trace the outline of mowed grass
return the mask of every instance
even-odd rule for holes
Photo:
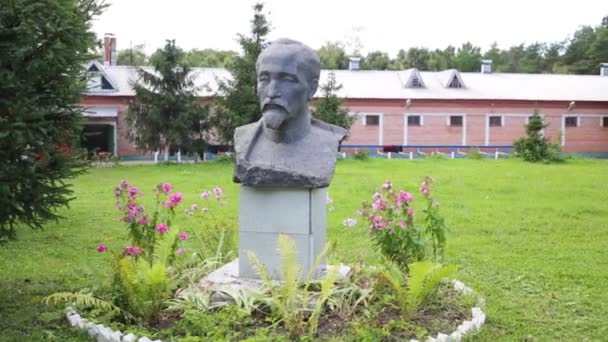
[[[608,335],[608,171],[608,162],[603,160],[574,160],[558,165],[531,164],[516,160],[379,160],[359,161],[339,161],[329,192],[333,202],[328,213],[328,238],[337,242],[337,249],[330,259],[332,263],[352,263],[361,259],[370,264],[378,261],[369,243],[365,223],[355,212],[385,180],[390,179],[396,188],[415,193],[414,207],[419,210],[424,203],[416,190],[425,175],[434,178],[433,192],[450,227],[446,260],[461,267],[457,277],[486,298],[487,325],[470,340],[491,341],[551,340],[604,341]],[[162,181],[172,182],[175,190],[184,192],[184,204],[201,203],[200,192],[218,185],[224,188],[230,203],[222,210],[236,221],[239,185],[232,183],[232,165],[211,163],[203,165],[132,166],[109,169],[94,169],[75,181],[76,198],[70,209],[60,210],[67,220],[47,224],[45,231],[19,230],[19,241],[0,247],[0,341],[35,341],[40,340],[75,341],[86,340],[86,336],[67,328],[57,309],[50,309],[38,303],[40,298],[56,291],[75,290],[110,281],[109,255],[98,254],[94,248],[103,241],[112,249],[121,249],[125,243],[126,232],[113,205],[112,189],[122,179],[128,179],[149,195],[153,186]],[[342,220],[356,216],[360,222],[357,228],[342,227]],[[186,229],[196,229],[183,220],[177,224]],[[270,217],[273,213],[259,213]]]

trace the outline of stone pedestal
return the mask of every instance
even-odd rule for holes
[[[239,205],[239,277],[246,278],[259,278],[259,274],[253,269],[246,251],[252,251],[267,268],[273,279],[281,279],[281,260],[277,250],[277,239],[280,234],[286,235],[296,243],[298,261],[304,278],[313,266],[316,258],[322,251],[326,242],[326,202],[327,192],[326,188],[316,189],[260,188],[241,185]],[[324,259],[319,266],[321,270],[327,265]]]

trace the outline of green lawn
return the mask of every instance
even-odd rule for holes
[[[369,199],[374,190],[387,178],[397,187],[415,193],[425,175],[435,178],[434,195],[439,200],[450,228],[447,252],[447,261],[460,266],[459,278],[486,298],[487,325],[472,340],[520,340],[533,337],[539,340],[605,340],[608,335],[608,175],[608,162],[601,160],[573,160],[561,165],[534,165],[515,160],[373,160],[363,162],[350,160],[339,162],[330,190],[334,209],[329,212],[329,239],[337,241],[338,247],[330,261],[350,263],[362,258],[369,263],[375,262],[362,221],[357,228],[343,228],[342,219],[353,217],[362,200]],[[95,252],[95,247],[102,242],[115,249],[123,248],[126,234],[113,205],[112,189],[122,179],[127,179],[148,194],[157,182],[172,181],[175,190],[184,192],[185,204],[200,202],[199,192],[217,185],[223,186],[228,197],[227,215],[237,218],[238,186],[232,183],[232,166],[224,164],[133,166],[108,169],[93,169],[75,182],[76,198],[70,209],[60,211],[67,219],[47,225],[44,231],[19,230],[19,241],[0,247],[0,341],[35,341],[39,340],[74,341],[87,340],[85,336],[68,329],[57,309],[48,309],[38,303],[40,298],[55,291],[74,290],[105,282],[109,279],[109,256]],[[423,201],[415,195],[414,208],[421,208]],[[187,228],[187,221],[181,221],[182,227]]]

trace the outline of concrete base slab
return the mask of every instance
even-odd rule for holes
[[[264,285],[263,281],[259,279],[239,277],[239,259],[237,258],[205,276],[199,283],[199,289],[212,292],[211,298],[213,303],[231,301],[230,293],[247,292],[257,292],[261,290]],[[325,274],[334,268],[338,268],[338,275],[337,280],[338,282],[349,277],[351,272],[351,268],[344,265],[335,266],[331,265],[327,265],[316,275],[319,279],[325,276]],[[274,283],[280,285],[281,281],[275,280]]]

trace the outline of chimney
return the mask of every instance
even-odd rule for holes
[[[608,63],[600,63],[600,75],[603,76],[608,76]]]
[[[349,57],[349,70],[354,70],[352,71],[360,70],[360,64],[361,58],[359,57]]]
[[[492,60],[488,59],[483,59],[485,60],[481,60],[481,73],[485,74],[489,74],[492,73]]]
[[[116,37],[111,33],[107,33],[104,35],[103,56],[103,65],[116,65],[117,60]]]

